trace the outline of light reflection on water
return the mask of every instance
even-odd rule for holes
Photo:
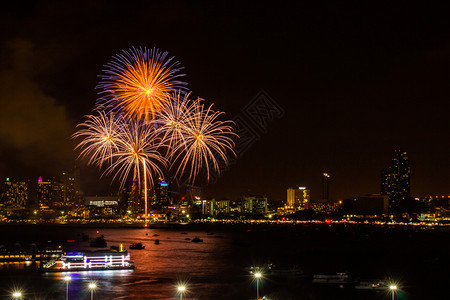
[[[260,290],[271,299],[297,299],[312,300],[321,299],[346,300],[350,299],[379,300],[387,299],[384,293],[349,289],[335,289],[311,284],[311,274],[342,272],[346,270],[362,279],[383,279],[386,275],[400,282],[404,288],[399,294],[399,299],[444,299],[435,296],[443,292],[447,294],[450,244],[441,242],[448,239],[448,230],[419,231],[412,228],[399,228],[360,226],[333,226],[307,225],[302,226],[265,226],[215,227],[216,235],[207,235],[207,231],[198,227],[171,229],[152,229],[110,228],[97,230],[84,227],[46,226],[0,227],[0,244],[45,242],[50,239],[57,241],[72,239],[80,241],[82,232],[88,234],[91,239],[104,234],[109,246],[118,246],[121,242],[127,250],[130,244],[140,242],[147,247],[143,250],[129,250],[137,269],[118,271],[96,271],[71,273],[73,280],[69,283],[70,299],[89,299],[88,284],[92,281],[98,283],[94,299],[174,299],[177,295],[176,290],[177,284],[188,283],[183,299],[250,299],[255,296],[255,285],[245,268],[251,265],[260,266],[268,261],[283,265],[299,265],[309,277],[301,278],[279,278],[268,276],[261,281]],[[0,263],[0,299],[11,299],[12,288],[20,288],[27,293],[26,299],[64,299],[66,285],[62,279],[67,273],[41,274],[37,272],[37,264]],[[62,243],[73,246],[71,250],[91,249],[88,242],[77,242],[76,244]],[[204,243],[194,243],[185,238],[202,238]],[[418,245],[439,245],[439,247],[418,247]],[[155,239],[159,239],[160,245],[154,245]]]
[[[187,234],[183,234],[178,230],[126,229],[101,229],[97,235],[96,230],[82,229],[91,239],[103,234],[109,246],[123,244],[124,248],[128,249],[130,244],[139,242],[146,246],[143,250],[129,250],[132,259],[135,263],[136,270],[100,271],[49,273],[41,275],[53,289],[57,291],[59,295],[64,295],[66,286],[62,278],[68,274],[72,279],[69,284],[70,298],[77,299],[89,298],[89,292],[87,287],[90,282],[95,282],[97,286],[95,294],[98,299],[172,299],[176,294],[177,284],[188,283],[194,277],[196,282],[191,282],[185,296],[195,296],[201,294],[208,298],[212,296],[201,282],[221,277],[221,273],[225,273],[229,266],[226,262],[220,260],[230,249],[230,240],[225,238],[221,239],[206,235],[206,232],[191,232]],[[68,250],[90,249],[87,242],[79,242]],[[193,238],[197,236],[203,239],[203,243],[194,243],[185,238]],[[155,245],[156,238],[160,241],[159,245]],[[160,234],[155,238],[153,234]]]

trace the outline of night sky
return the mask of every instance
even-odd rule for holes
[[[450,20],[449,10],[445,7],[414,5],[409,1],[402,1],[394,6],[376,1],[371,4],[356,2],[350,5],[323,2],[313,4],[247,3],[228,1],[183,2],[174,1],[74,1],[70,4],[53,1],[37,1],[33,4],[20,1],[9,1],[0,8],[1,41],[0,58],[0,176],[23,177],[54,176],[76,164],[81,166],[85,194],[103,193],[111,180],[107,178],[97,185],[98,171],[75,161],[74,142],[70,137],[83,116],[90,113],[97,97],[95,87],[103,67],[116,53],[133,46],[157,47],[176,57],[185,68],[186,80],[194,95],[204,98],[231,119],[242,113],[243,108],[263,89],[285,112],[281,117],[268,121],[265,131],[217,181],[206,188],[205,196],[237,198],[245,193],[265,194],[272,200],[285,200],[287,187],[297,185],[311,186],[313,199],[321,198],[321,175],[325,171],[331,174],[331,199],[339,199],[369,193],[378,193],[380,186],[380,170],[388,165],[395,149],[407,151],[411,164],[412,196],[450,194],[449,179]]]

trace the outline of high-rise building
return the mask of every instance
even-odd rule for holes
[[[130,211],[130,213],[135,214],[139,214],[144,212],[144,196],[146,195],[140,193],[139,182],[134,180],[130,180],[128,184],[127,188],[123,190],[124,197],[127,204],[127,211]]]
[[[53,204],[52,197],[53,192],[52,181],[50,180],[43,180],[42,177],[39,177],[38,182],[37,192],[38,198],[39,208],[42,209],[48,209],[53,208]]]
[[[310,189],[306,187],[293,187],[287,189],[287,207],[290,209],[297,210],[308,209],[308,208],[310,201]]]
[[[78,204],[78,187],[79,185],[77,181],[78,181],[79,170],[75,168],[75,171],[65,172],[61,174],[61,182],[63,189],[63,200],[61,204],[64,205],[71,205]]]
[[[28,181],[14,180],[7,178],[3,183],[1,198],[1,202],[3,209],[9,212],[15,210],[25,209],[28,199]]]
[[[51,201],[54,207],[60,207],[65,205],[65,185],[59,182],[54,181],[53,183],[52,181],[52,188]]]
[[[399,150],[395,150],[393,156],[391,165],[386,168],[382,170],[381,177],[381,194],[387,196],[389,200],[389,208],[396,210],[402,202],[410,198],[410,165],[408,157],[406,152]]]
[[[330,175],[327,173],[323,173],[322,182],[322,200],[326,202],[329,202],[329,193]]]
[[[262,196],[258,195],[247,195],[249,196],[244,196],[242,203],[242,213],[259,214],[263,214],[267,212],[267,197]]]
[[[155,192],[154,203],[151,204],[158,206],[156,207],[161,207],[170,205],[170,179],[166,178],[167,179],[161,179],[161,177],[158,183],[155,188]]]

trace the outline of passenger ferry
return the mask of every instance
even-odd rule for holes
[[[38,270],[42,272],[70,272],[87,271],[120,270],[133,269],[135,268],[134,263],[130,259],[130,254],[125,250],[120,252],[104,250],[92,252],[69,252],[61,257],[59,260],[51,260]]]

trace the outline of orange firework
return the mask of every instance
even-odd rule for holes
[[[101,90],[99,94],[103,95],[98,102],[99,105],[105,106],[108,110],[120,112],[129,118],[134,118],[138,120],[154,118],[155,113],[161,110],[163,106],[169,101],[170,95],[175,90],[185,90],[186,83],[176,80],[185,74],[178,74],[182,68],[179,63],[172,58],[167,58],[167,52],[161,52],[157,49],[133,48],[114,57],[112,62],[106,65],[105,75],[101,76],[102,80],[98,86]]]

